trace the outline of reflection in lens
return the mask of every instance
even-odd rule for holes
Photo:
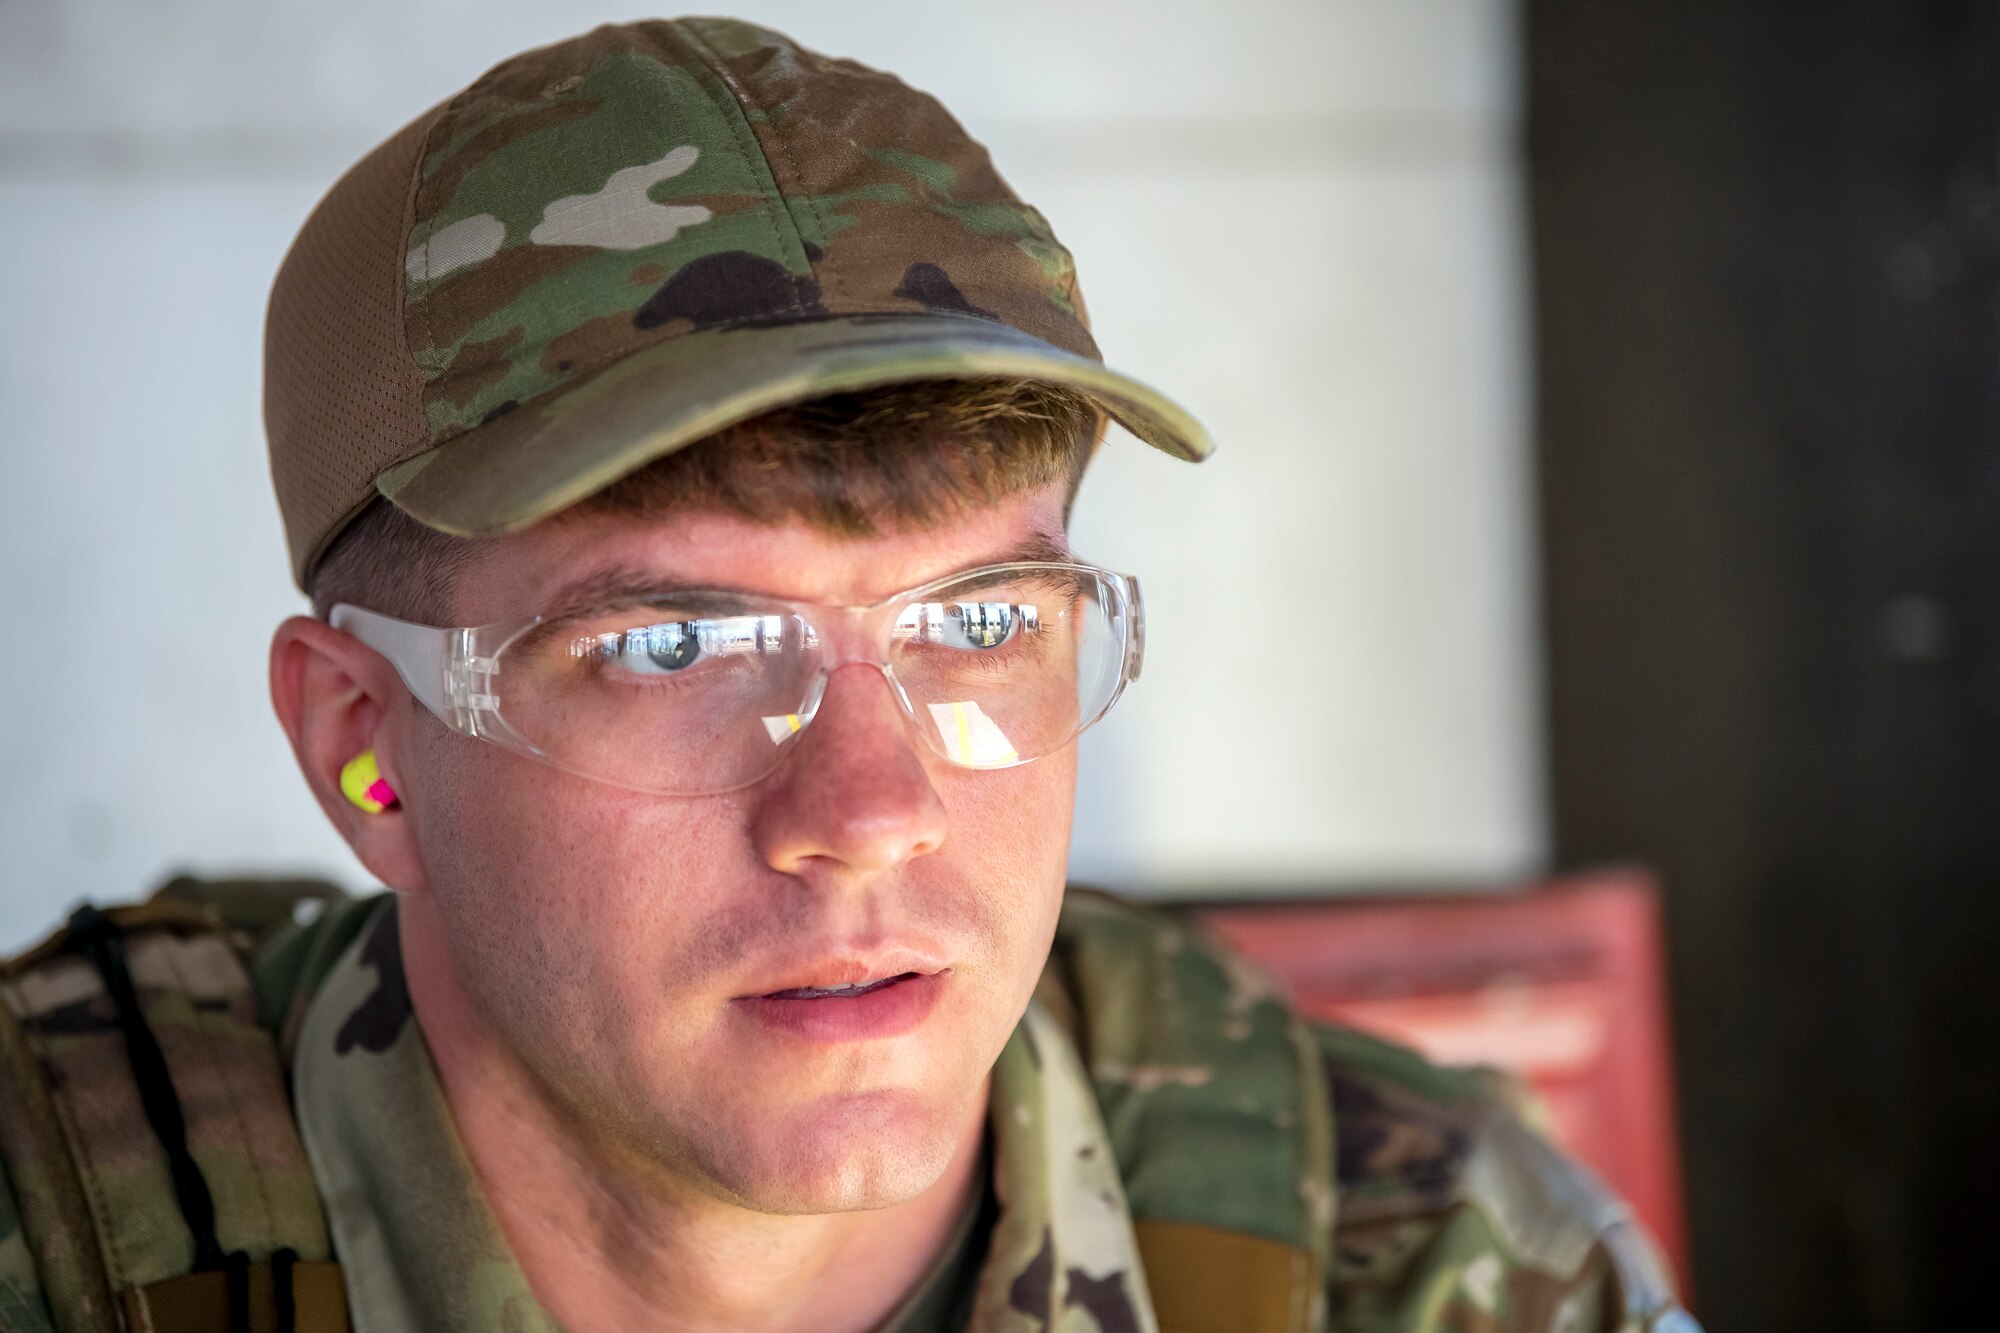
[[[1013,636],[1017,610],[1012,604],[1003,602],[958,603],[946,610],[944,641],[952,646],[962,646],[978,650],[991,650],[1004,644]]]
[[[507,646],[504,662],[496,673],[503,719],[518,735],[571,770],[645,791],[688,795],[729,789],[756,778],[771,762],[778,745],[806,722],[799,711],[818,663],[818,638],[800,617],[748,609],[669,607],[657,604],[600,611],[552,621]]]
[[[991,651],[1003,647],[1018,635],[1031,636],[1039,629],[1039,614],[1036,605],[1005,601],[919,602],[904,608],[896,628],[901,638],[967,652]]]
[[[819,634],[807,618],[718,596],[670,601],[663,598],[548,621],[495,651],[499,719],[520,738],[572,771],[652,792],[692,794],[730,790],[767,774],[810,720],[826,666]],[[994,572],[933,586],[926,599],[896,607],[884,664],[927,749],[959,768],[997,769],[1040,758],[1067,744],[1108,706],[1123,680],[1125,637],[1114,594],[1093,574],[1045,567]]]
[[[677,672],[692,664],[701,654],[701,636],[697,627],[681,623],[669,623],[626,632],[621,658],[628,661],[643,656],[650,664],[667,672]]]
[[[798,713],[789,713],[781,716],[765,716],[760,719],[773,745],[781,744],[790,736],[798,732],[803,724]]]
[[[615,631],[595,633],[573,639],[568,647],[571,658],[613,665],[637,675],[663,675],[681,672],[702,658],[764,656],[784,651],[787,646],[781,616],[733,616],[652,623]]]
[[[979,768],[1003,766],[1017,762],[1020,757],[1016,749],[999,727],[975,701],[955,701],[947,703],[932,703],[927,706],[933,723],[952,762],[967,767]]]
[[[989,581],[963,590],[940,589],[935,600],[905,607],[892,653],[893,670],[932,747],[951,764],[972,768],[1004,767],[1038,758],[1063,746],[1102,711],[1119,681],[1121,639],[1100,582],[1091,575],[1043,568],[1005,582]]]

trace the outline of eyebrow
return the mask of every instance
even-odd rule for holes
[[[559,585],[543,599],[554,615],[646,597],[694,592],[718,592],[750,598],[765,597],[793,601],[771,591],[712,581],[691,582],[627,563],[599,566]],[[916,586],[985,566],[1029,562],[1066,563],[1075,559],[1064,538],[1038,530],[1003,551],[925,579]]]

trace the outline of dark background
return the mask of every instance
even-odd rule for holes
[[[1554,828],[1563,865],[1636,857],[1658,868],[1666,895],[1697,1311],[1712,1330],[1897,1330],[1982,1327],[2000,1304],[2000,576],[2000,279],[1995,169],[2000,160],[2000,5],[1840,1],[1814,5],[1528,0],[1525,18]]]

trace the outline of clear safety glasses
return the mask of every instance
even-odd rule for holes
[[[833,670],[854,662],[876,667],[927,749],[954,765],[975,770],[1013,767],[1059,750],[1103,716],[1142,667],[1143,631],[1139,584],[1128,576],[1079,563],[1018,562],[967,570],[865,607],[836,607],[711,591],[664,592],[580,612],[467,628],[420,626],[347,604],[334,606],[328,620],[390,660],[415,698],[455,731],[501,745],[588,778],[651,794],[698,795],[730,791],[756,782],[774,770],[816,715]]]

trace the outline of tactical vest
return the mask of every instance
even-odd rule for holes
[[[0,1163],[14,1186],[21,1233],[0,1236],[0,1278],[8,1272],[6,1246],[19,1243],[49,1312],[10,1305],[0,1289],[0,1332],[102,1333],[141,1329],[169,1333],[341,1333],[350,1327],[344,1286],[288,1097],[285,1055],[319,977],[353,938],[368,905],[311,881],[203,883],[182,879],[140,906],[77,910],[66,929],[0,968]],[[1161,1333],[1307,1333],[1323,1327],[1334,1175],[1331,1110],[1321,1042],[1299,1021],[1274,1022],[1255,969],[1230,974],[1224,1009],[1244,1015],[1244,1026],[1178,1023],[1153,1003],[1163,926],[1156,915],[1086,900],[1065,919],[1037,997],[1086,1056],[1124,1185]],[[259,993],[245,959],[307,903],[325,912],[320,929],[299,934],[292,970],[305,979],[279,1013],[280,996]],[[1295,1106],[1295,1114],[1220,1116],[1212,1103],[1195,1117],[1174,1098],[1144,1095],[1159,1079],[1197,1078],[1264,1092],[1260,1104]],[[1627,1316],[1672,1310],[1658,1272],[1620,1272]]]
[[[291,1114],[284,1073],[242,959],[254,931],[287,919],[298,902],[334,896],[329,886],[296,882],[237,886],[176,881],[144,904],[100,911],[86,904],[51,939],[0,967],[0,1159],[14,1188],[20,1234],[57,1333],[115,1333],[124,1329],[179,1333],[342,1333],[349,1327],[344,1285],[330,1252],[320,1201]],[[42,1312],[0,1308],[0,1330],[44,1328]],[[251,918],[229,921],[221,909],[240,898]]]

